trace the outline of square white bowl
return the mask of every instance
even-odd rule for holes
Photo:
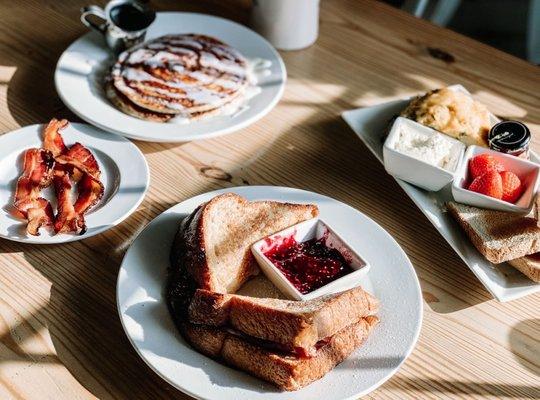
[[[251,246],[252,253],[260,266],[263,272],[276,286],[281,292],[291,299],[302,300],[309,300],[327,294],[340,292],[358,286],[360,278],[366,274],[370,269],[370,265],[353,249],[331,228],[325,222],[318,218],[314,218],[292,226],[284,230],[269,236],[257,242]],[[325,285],[306,294],[300,293],[287,278],[264,254],[269,249],[274,245],[278,245],[287,239],[292,237],[299,243],[308,241],[312,239],[319,239],[326,236],[326,246],[336,249],[342,253],[353,271]]]
[[[452,195],[457,202],[478,207],[502,211],[521,213],[529,213],[534,203],[535,194],[537,193],[540,175],[539,170],[539,165],[527,160],[479,146],[472,145],[467,148],[462,162],[457,171],[452,187]],[[520,179],[525,188],[525,190],[515,204],[497,199],[478,193],[468,190],[465,186],[471,182],[469,174],[469,160],[475,156],[484,153],[492,154],[504,166],[506,170],[514,172]]]
[[[396,177],[402,180],[424,189],[431,191],[438,191],[453,181],[454,177],[464,153],[466,147],[462,142],[441,133],[433,129],[403,117],[397,117],[383,146],[383,153],[384,165],[387,172]],[[399,152],[395,147],[402,129],[410,130],[427,136],[435,134],[439,135],[445,140],[453,144],[456,148],[455,155],[451,161],[453,168],[451,171],[444,169],[406,154]]]

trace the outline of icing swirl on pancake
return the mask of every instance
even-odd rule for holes
[[[250,76],[246,59],[236,50],[222,42],[209,36],[192,34],[168,35],[157,38],[122,53],[113,67],[111,73],[111,78],[114,89],[135,105],[152,112],[187,116],[217,110],[243,95],[250,82]]]

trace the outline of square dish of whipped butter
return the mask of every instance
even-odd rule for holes
[[[453,181],[454,175],[465,151],[465,145],[459,141],[406,118],[397,117],[385,142],[383,148],[384,165],[387,172],[394,176],[424,189],[432,191],[437,191]]]

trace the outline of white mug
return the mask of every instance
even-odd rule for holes
[[[263,36],[275,47],[282,50],[296,50],[305,48],[311,46],[316,40],[318,36],[319,16],[319,0],[253,0],[253,5],[251,19],[251,24],[254,29]]]

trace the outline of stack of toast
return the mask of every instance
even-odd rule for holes
[[[362,344],[379,320],[375,315],[379,308],[379,301],[360,287],[306,301],[294,301],[277,298],[271,284],[250,285],[257,288],[256,293],[239,294],[249,279],[258,273],[258,267],[250,251],[251,244],[271,234],[318,215],[318,208],[313,205],[292,204],[268,201],[250,202],[237,195],[229,193],[217,197],[202,205],[182,221],[171,252],[171,265],[167,290],[167,301],[174,320],[184,338],[199,352],[272,383],[284,390],[296,390],[322,377]]]
[[[447,209],[465,231],[476,248],[487,260],[495,264],[507,262],[535,282],[540,282],[540,229],[538,221],[538,211],[534,211],[536,216],[528,215],[524,216],[519,214],[478,208],[454,202],[448,202]],[[535,205],[535,210],[540,206],[538,198]]]

